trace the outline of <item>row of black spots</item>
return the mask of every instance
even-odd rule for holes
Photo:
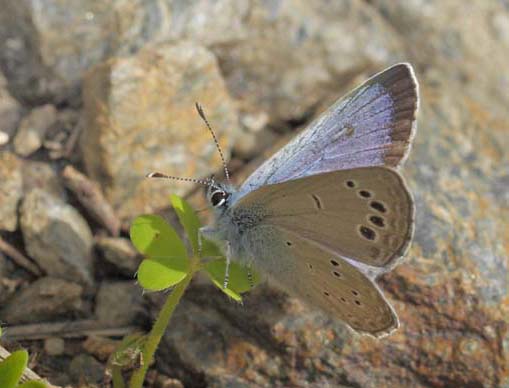
[[[360,197],[367,199],[372,197],[374,195],[370,191],[362,189],[360,190],[358,190],[357,193]],[[352,189],[357,187],[358,185],[356,181],[352,180],[348,180],[346,181],[345,182],[345,186],[348,188]]]
[[[344,297],[342,296],[338,298],[342,303],[347,304],[348,304],[348,300]],[[354,301],[355,305],[360,306],[358,307],[362,306],[362,304],[359,300],[355,299]]]
[[[361,236],[369,241],[375,241],[377,237],[377,234],[375,230],[369,227],[364,225],[360,225],[358,230]]]
[[[357,185],[355,181],[353,180],[349,180],[345,181],[345,183],[346,187],[352,189],[356,187],[357,187]]]
[[[387,212],[387,208],[385,204],[383,202],[374,200],[369,203],[371,208],[381,213],[385,213]]]
[[[371,223],[376,226],[380,228],[384,228],[385,226],[385,220],[383,217],[376,215],[370,215],[368,218]]]

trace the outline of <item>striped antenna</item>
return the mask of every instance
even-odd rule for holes
[[[198,113],[203,120],[210,132],[212,136],[215,143],[217,149],[220,155],[222,162],[226,179],[230,182],[230,177],[229,173],[224,156],[216,136],[207,119],[203,110],[203,109],[200,104],[196,102],[195,105],[198,112]]]
[[[204,180],[192,178],[179,177],[175,176],[171,176],[158,172],[153,172],[146,175],[147,178],[160,178],[174,180],[188,182],[196,183],[204,185],[211,187],[215,187],[217,188],[213,180]]]

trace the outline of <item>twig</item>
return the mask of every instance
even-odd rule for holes
[[[26,257],[19,251],[15,247],[8,243],[0,237],[0,250],[12,259],[15,263],[28,271],[39,278],[42,274],[42,272],[37,265],[34,264],[31,260]]]
[[[80,320],[78,321],[72,321],[45,323],[30,324],[4,327],[3,338],[10,340],[39,340],[57,336],[63,338],[76,338],[85,337],[93,335],[107,337],[113,336],[120,337],[137,330],[138,328],[134,326],[114,327],[95,320]]]
[[[104,197],[100,187],[94,182],[71,166],[67,165],[62,172],[62,177],[67,188],[73,192],[81,204],[90,212],[94,219],[106,228],[112,236],[118,236],[121,224],[114,212],[111,206]]]
[[[83,119],[80,118],[79,122],[77,124],[74,129],[71,133],[66,142],[63,149],[62,156],[68,159],[72,156],[73,151],[80,136],[81,132],[83,128]]]

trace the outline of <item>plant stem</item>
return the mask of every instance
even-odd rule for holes
[[[131,388],[142,388],[146,373],[154,358],[154,355],[156,350],[175,309],[191,280],[194,274],[194,271],[190,271],[186,277],[179,283],[175,287],[168,297],[153,326],[152,329],[146,338],[143,349],[143,365],[131,375],[129,386]]]

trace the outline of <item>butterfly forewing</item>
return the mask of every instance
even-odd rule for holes
[[[336,171],[265,186],[245,196],[235,205],[239,207],[262,207],[265,215],[261,224],[272,225],[280,230],[293,233],[301,239],[335,254],[371,266],[387,269],[393,266],[407,250],[413,234],[414,207],[412,198],[402,178],[397,171],[384,167],[372,167]]]
[[[359,167],[383,165],[397,167],[406,159],[415,130],[415,118],[418,105],[418,86],[410,64],[398,64],[376,75],[359,87],[338,101],[318,118],[303,132],[267,161],[248,178],[241,187],[241,192],[246,193],[267,184],[272,184],[325,172]]]

